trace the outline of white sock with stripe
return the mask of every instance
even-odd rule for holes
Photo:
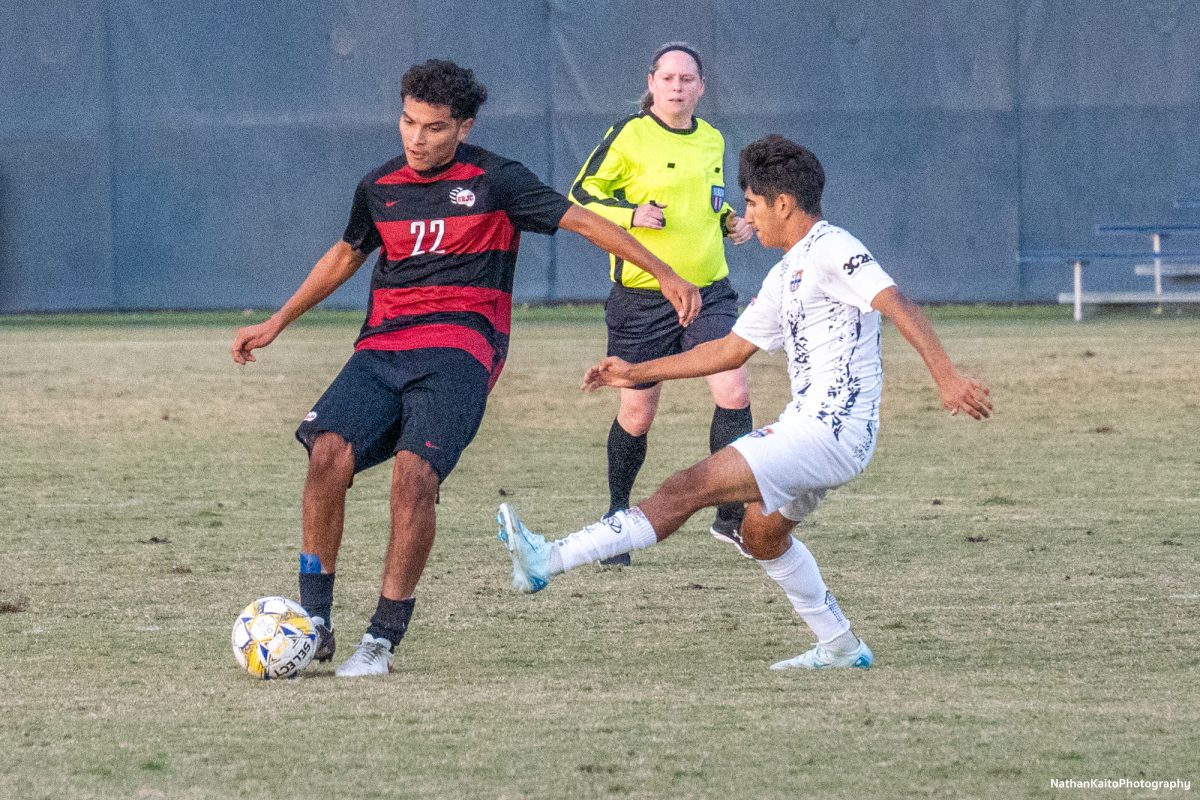
[[[551,542],[552,549],[549,561],[550,574],[555,575],[585,564],[592,563],[634,550],[646,548],[656,543],[657,535],[646,517],[636,506],[616,513],[584,528],[562,539]]]
[[[796,612],[813,631],[821,644],[832,644],[836,650],[852,650],[857,644],[857,639],[850,633],[850,625],[822,578],[814,557],[803,543],[792,537],[792,544],[784,554],[776,559],[758,561],[766,573],[781,586]]]

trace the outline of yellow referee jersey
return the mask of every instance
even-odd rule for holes
[[[673,130],[649,112],[638,113],[612,126],[584,165],[570,190],[570,200],[629,230],[634,237],[688,281],[702,288],[728,275],[723,243],[725,215],[733,210],[725,201],[724,160],[724,138],[717,129],[695,116],[690,130]],[[629,288],[660,289],[656,279],[636,266],[612,256],[611,278]],[[653,202],[662,207],[666,225],[660,230],[632,226],[633,212],[638,205]]]

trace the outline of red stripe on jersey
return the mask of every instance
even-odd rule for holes
[[[489,393],[495,385],[506,362],[505,360],[500,360],[495,366],[490,375],[488,387]]]
[[[449,324],[433,324],[416,326],[375,335],[358,342],[356,350],[374,350],[397,351],[439,347],[459,349],[471,355],[492,375],[495,350],[481,333],[466,327]]]
[[[473,312],[484,316],[496,330],[506,335],[510,333],[512,300],[511,294],[495,289],[466,286],[423,286],[406,288],[381,288],[372,291],[371,312],[367,323],[367,327],[375,327],[389,319],[402,316],[416,316],[441,312]]]
[[[376,180],[376,185],[419,184],[428,184],[440,181],[465,181],[484,174],[484,170],[476,165],[458,162],[446,170],[430,177],[424,177],[407,165],[398,170],[383,176]]]
[[[395,261],[426,254],[473,254],[491,251],[507,251],[513,248],[516,237],[515,229],[504,210],[487,213],[425,220],[376,221],[388,260]]]

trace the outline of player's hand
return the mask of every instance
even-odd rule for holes
[[[753,228],[748,224],[744,218],[736,214],[730,214],[726,220],[726,232],[731,241],[736,245],[740,245],[750,241],[754,234]]]
[[[700,293],[697,287],[672,272],[668,278],[660,281],[660,288],[664,296],[673,306],[677,312],[681,326],[686,327],[693,321],[698,314],[702,304]]]
[[[232,359],[239,364],[257,361],[251,351],[269,345],[278,335],[280,331],[277,325],[271,319],[260,323],[240,328],[235,335],[231,348]]]
[[[990,417],[993,407],[989,397],[990,389],[981,383],[968,377],[956,374],[938,386],[943,408],[949,411],[952,416],[956,416],[961,411],[978,420]]]
[[[589,368],[585,374],[581,389],[588,392],[592,392],[606,386],[621,388],[630,388],[637,384],[628,376],[633,365],[617,357],[607,357],[602,362]]]
[[[632,226],[654,229],[665,229],[665,217],[662,211],[667,205],[659,205],[652,201],[650,203],[638,205],[634,212]]]

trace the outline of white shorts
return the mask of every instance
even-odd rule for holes
[[[779,511],[786,518],[798,522],[814,511],[828,490],[841,486],[858,474],[863,468],[846,447],[839,443],[828,426],[812,417],[788,416],[739,438],[731,444],[746,460],[754,476],[763,500],[763,514]]]

